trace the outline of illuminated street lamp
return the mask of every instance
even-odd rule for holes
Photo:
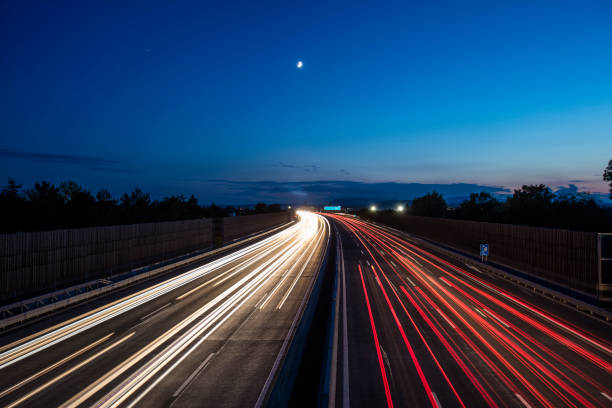
[[[403,212],[404,210],[404,206],[402,205],[398,205],[396,209],[397,212]]]
[[[375,205],[373,205],[370,207],[370,211],[375,212],[377,209]]]

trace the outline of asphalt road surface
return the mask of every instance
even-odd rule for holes
[[[511,284],[419,247],[418,242],[358,219],[340,216],[329,216],[339,233],[338,309],[333,364],[332,406],[473,407],[612,407],[612,326]]]
[[[319,269],[329,237],[329,225],[323,217],[310,213],[302,213],[298,223],[270,237],[201,266],[146,286],[124,296],[89,303],[49,319],[3,335],[0,339],[0,406],[64,407],[85,406],[109,407],[114,406],[219,406],[242,407],[261,404],[269,391],[281,363],[292,333]]]

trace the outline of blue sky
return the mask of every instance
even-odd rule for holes
[[[93,190],[107,186],[115,195],[139,185],[157,196],[194,193],[200,200],[224,202],[240,199],[219,179],[236,183],[350,181],[362,183],[463,183],[510,188],[527,183],[545,183],[554,188],[574,184],[584,191],[606,192],[601,173],[612,153],[612,2],[602,1],[429,2],[233,2],[149,2],[4,2],[0,7],[0,99],[0,176],[10,176],[27,185],[45,178],[55,183],[70,178]],[[302,70],[296,67],[297,60],[305,61]]]

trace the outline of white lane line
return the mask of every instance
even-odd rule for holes
[[[411,277],[406,276],[406,278],[410,283],[414,288],[416,286],[414,282],[409,278]]]
[[[365,256],[365,254],[363,250],[360,250],[361,254]]]
[[[0,399],[7,395],[20,388],[24,385],[38,378],[71,360],[95,347],[109,338],[115,334],[112,331],[111,333],[87,346],[68,356],[46,368],[12,386],[4,391],[0,392]]]
[[[116,341],[97,353],[85,360],[65,371],[51,380],[40,386],[34,390],[22,397],[18,400],[5,407],[7,408],[12,408],[19,405],[26,400],[33,396],[69,375],[73,372],[88,364],[99,357],[122,343],[127,340],[135,334],[135,332],[131,332],[131,333],[124,337]]]
[[[369,266],[371,266],[370,262],[368,261],[370,260],[366,260],[366,264]]]
[[[167,304],[161,307],[146,315],[140,318],[141,321],[145,321],[146,320],[167,307],[171,305],[171,303],[167,303]]]
[[[505,326],[506,328],[510,328],[510,326],[502,320],[496,316],[492,312],[487,309],[484,309],[486,313],[493,317],[496,320],[501,324]]]
[[[531,406],[520,394],[516,393],[515,395],[523,405],[527,408],[532,408]]]
[[[315,251],[313,250],[301,269],[293,281],[291,285],[279,304],[277,305],[277,309],[281,309],[283,305],[296,285],[297,283],[300,279],[304,271],[310,262],[315,253]],[[314,248],[319,245],[322,240],[322,237],[316,241],[316,245],[312,247]]]
[[[486,315],[479,309],[475,307],[474,306],[474,310],[478,313],[484,318],[486,318]]]
[[[440,280],[450,287],[453,287],[453,285],[443,277],[439,277]]]
[[[260,305],[265,299],[269,292],[265,292],[262,298],[256,303],[255,307],[257,310],[257,308],[261,309]]]
[[[235,275],[235,274],[249,266],[264,258],[273,252],[278,248],[278,244],[274,241],[273,241],[259,248],[259,253],[253,257],[249,257],[244,261],[213,278],[184,293],[176,298],[176,300],[181,300],[208,285],[229,274],[229,276],[214,285],[216,287],[219,283],[224,282]]]
[[[216,353],[211,353],[191,374],[184,382],[175,392],[172,396],[173,398],[177,398],[192,381],[207,365],[214,355]]]
[[[439,308],[436,308],[437,311],[446,321],[453,329],[456,329],[456,327],[452,322]]]
[[[264,295],[265,300],[257,307],[261,310],[262,310],[270,299],[271,299],[276,292],[281,286],[282,284],[289,275],[288,270],[287,271],[283,276],[282,278],[273,289],[269,294]]]
[[[398,266],[392,261],[390,261],[391,265],[395,268]]]
[[[432,391],[431,393],[433,397],[438,408],[442,408],[442,406],[435,392]]]
[[[410,259],[414,262],[421,267],[423,266],[417,259],[412,256],[408,255],[407,253],[403,252],[406,257]]]
[[[606,393],[602,391],[601,394],[607,399],[611,401],[612,401],[612,397],[610,396]]]

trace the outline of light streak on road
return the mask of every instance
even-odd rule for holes
[[[298,223],[270,237],[209,263],[132,294],[2,347],[0,355],[0,373],[10,366],[136,308],[163,295],[168,294],[197,279],[206,278],[206,281],[174,297],[176,303],[188,299],[208,287],[224,284],[214,297],[185,317],[149,340],[109,370],[101,373],[98,378],[68,397],[62,407],[80,406],[96,396],[98,407],[132,406],[136,404],[193,353],[199,346],[251,300],[256,295],[265,303],[279,294],[284,286],[283,295],[279,300],[279,309],[295,288],[307,266],[312,266],[313,257],[325,248],[324,242],[328,238],[329,224],[323,217],[307,212],[298,212],[300,219]],[[79,356],[92,352],[110,337],[112,333],[65,357],[1,392],[0,399],[15,392],[20,388],[60,368]],[[12,402],[10,406],[21,404],[104,354],[133,336],[133,332],[74,366],[67,368],[54,378]],[[138,323],[133,329],[150,320],[171,306],[172,301],[141,317],[136,315]]]
[[[383,344],[408,344],[402,321],[409,321],[416,333],[410,342],[420,341],[428,352],[430,363],[420,354],[418,363],[431,368],[416,371],[424,385],[429,383],[436,367],[451,392],[422,388],[422,402],[429,400],[430,405],[463,403],[461,399],[475,391],[487,406],[507,405],[507,395],[511,395],[523,406],[606,407],[612,381],[612,347],[609,340],[592,334],[578,324],[573,324],[517,295],[487,280],[485,275],[478,276],[441,258],[388,230],[354,218],[335,215],[328,216],[339,221],[356,242],[355,250],[368,257],[364,262],[373,267],[362,270],[355,260],[362,286],[361,296],[368,296],[366,315],[388,328],[395,322],[396,332],[379,331],[372,346],[376,352]],[[394,382],[383,387],[387,400],[404,401],[394,386],[402,372],[393,368]],[[452,384],[444,369],[455,366],[466,378],[453,378]],[[397,359],[416,362],[409,347],[406,356],[390,359],[390,371]],[[401,318],[395,313],[396,305],[405,312]],[[434,336],[423,336],[420,330],[426,330]],[[467,384],[473,388],[457,387],[458,383]],[[450,394],[456,397],[455,402],[448,400]]]

